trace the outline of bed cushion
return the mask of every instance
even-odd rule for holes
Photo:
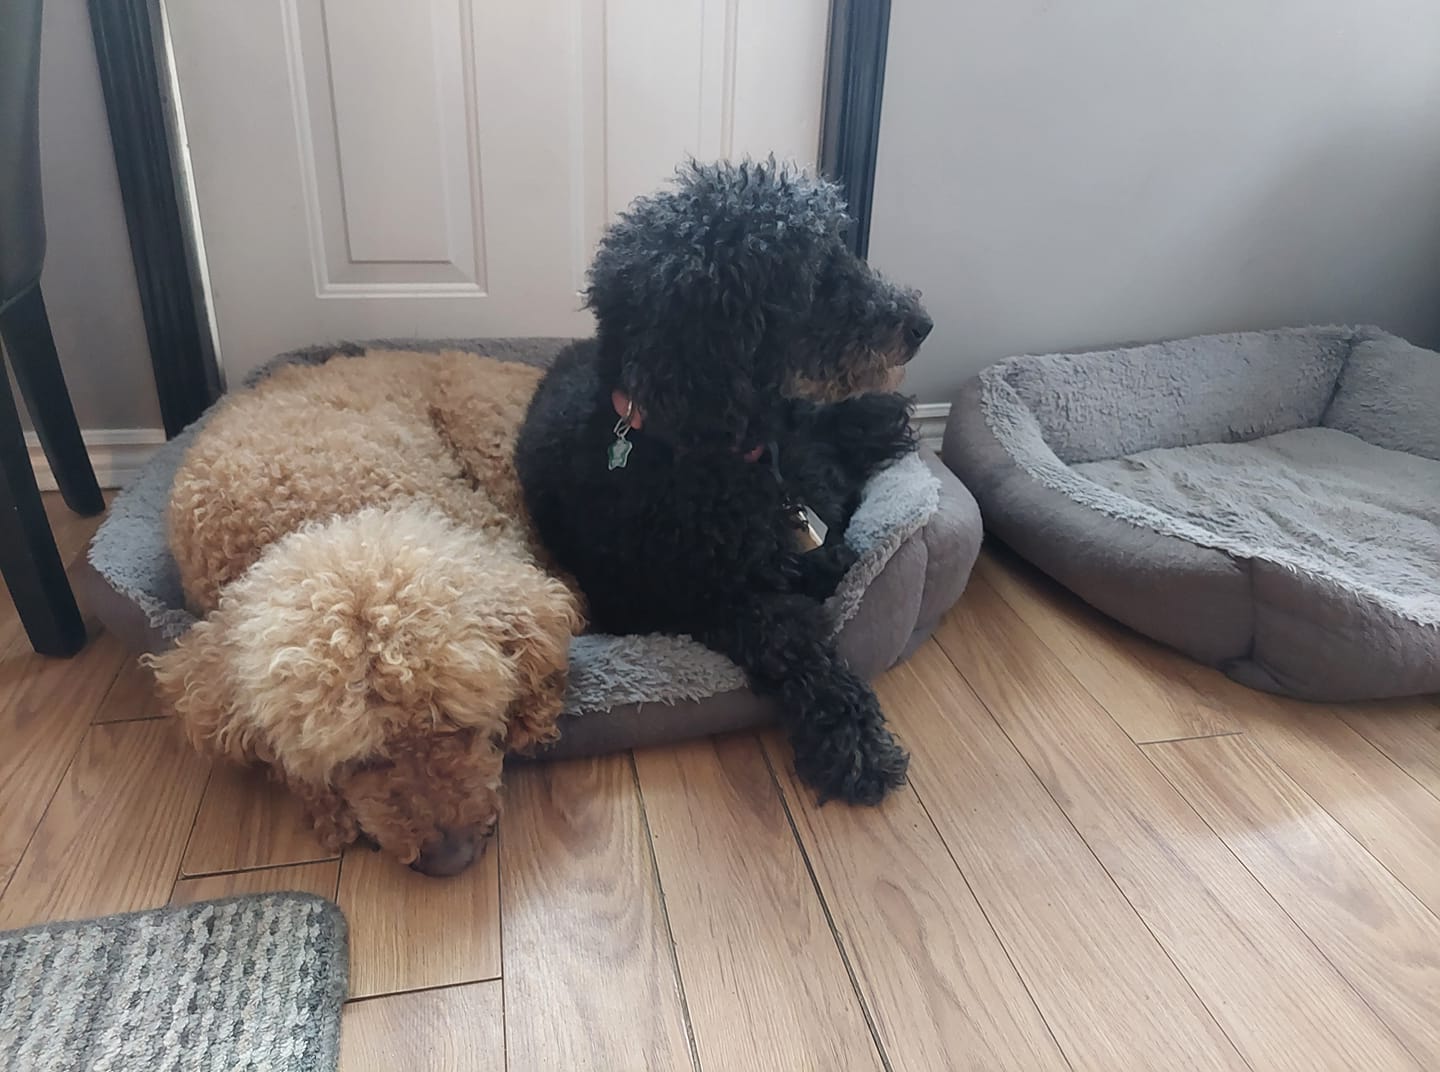
[[[962,592],[980,546],[981,527],[976,503],[958,479],[927,449],[892,466],[872,481],[846,535],[861,557],[828,605],[840,648],[858,672],[872,677],[895,663],[924,639]],[[570,694],[554,756],[589,754],[764,724],[776,718],[773,702],[750,693],[740,671],[731,662],[684,637],[619,637],[586,634],[572,642]],[[138,650],[157,651],[169,646],[194,623],[183,604],[177,572],[166,545],[164,515],[172,478],[190,441],[205,421],[204,417],[154,455],[138,478],[118,496],[92,542],[82,584],[104,625]],[[392,340],[312,348],[283,355],[256,373],[251,382],[281,364],[314,363],[376,349],[460,349],[543,366],[570,340],[558,339]]]
[[[1166,344],[1080,354],[1039,356],[1005,364],[1001,373],[1006,388],[1035,420],[1040,436],[1065,465],[1105,459],[1149,449],[1248,439],[1318,424],[1332,395],[1351,345],[1345,329],[1320,329],[1309,335],[1285,332],[1236,334],[1175,341]]]
[[[1315,328],[1206,337],[1098,353],[1017,358],[987,369],[959,394],[947,426],[944,457],[977,496],[989,529],[1098,609],[1255,687],[1311,699],[1346,700],[1440,691],[1440,468],[1430,448],[1440,401],[1440,358],[1376,329]],[[1387,400],[1384,383],[1422,398]]]
[[[1376,445],[1440,461],[1440,415],[1436,408],[1440,398],[1440,355],[1380,331],[1361,329],[1334,395],[1320,423],[1347,432]]]

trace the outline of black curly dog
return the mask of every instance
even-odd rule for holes
[[[841,537],[869,476],[915,447],[908,398],[883,391],[899,365],[911,359],[933,325],[914,294],[887,283],[847,249],[842,237],[847,221],[837,187],[769,163],[688,165],[670,189],[636,201],[602,240],[590,273],[587,299],[598,320],[597,337],[564,350],[538,388],[519,438],[516,459],[528,509],[548,550],[585,591],[594,628],[613,633],[684,632],[736,661],[757,691],[778,696],[800,776],[825,798],[873,804],[904,780],[909,758],[889,732],[874,692],[838,657],[822,607],[856,557]],[[796,507],[808,505],[829,528],[823,546],[805,553],[798,540]]]

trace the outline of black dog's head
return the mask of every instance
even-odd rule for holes
[[[843,234],[849,222],[837,186],[769,162],[686,166],[667,190],[637,200],[604,236],[591,269],[587,301],[596,314],[602,359],[610,385],[624,390],[644,415],[645,429],[679,446],[733,449],[765,441],[788,396],[831,400],[889,385],[897,367],[912,358],[932,327],[916,293],[887,283],[846,247]]]

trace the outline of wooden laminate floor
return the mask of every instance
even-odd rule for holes
[[[0,613],[0,928],[268,889],[297,888],[337,898],[352,926],[352,996],[343,1021],[343,1070],[654,1070],[1207,1069],[1440,1069],[1440,704],[1433,699],[1339,707],[1305,705],[1251,692],[1110,624],[1001,552],[986,552],[965,597],[932,640],[878,684],[895,727],[913,752],[911,783],[877,810],[818,807],[790,771],[786,745],[770,733],[513,770],[498,842],[459,880],[426,880],[361,849],[333,858],[314,841],[294,804],[259,779],[205,763],[184,747],[132,659],[103,632],[73,661],[31,655],[7,597]],[[51,504],[66,554],[78,554],[93,527]]]

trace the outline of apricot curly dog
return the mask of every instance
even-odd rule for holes
[[[203,619],[169,652],[152,659],[159,691],[174,707],[194,745],[212,755],[266,764],[304,801],[322,841],[335,849],[362,836],[426,874],[455,874],[471,864],[499,815],[503,756],[552,739],[564,696],[568,640],[583,626],[577,595],[542,564],[524,512],[512,458],[514,439],[540,374],[536,369],[461,353],[425,354],[379,351],[313,366],[287,366],[223,403],[198,435],[175,478],[169,509],[169,539],[189,604]]]

